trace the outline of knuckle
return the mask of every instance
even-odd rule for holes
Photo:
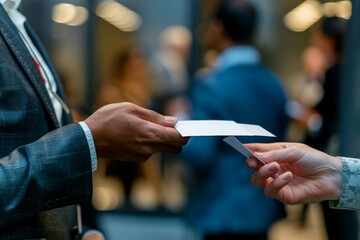
[[[155,127],[149,126],[147,132],[146,130],[146,134],[145,138],[147,138],[146,142],[151,141],[149,142],[154,142],[156,143],[161,142],[161,137],[160,133],[154,128]]]
[[[134,104],[129,102],[124,102],[123,101],[122,106],[126,111],[130,113],[134,113],[136,110],[136,108]]]

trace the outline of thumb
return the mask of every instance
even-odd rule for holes
[[[153,122],[153,123],[164,126],[165,127],[174,127],[178,120],[177,117],[173,116],[165,116],[156,112],[152,110],[145,109],[141,109],[144,110],[139,113],[139,114],[141,118],[147,121]]]
[[[160,123],[162,125],[166,127],[171,127],[175,126],[178,120],[177,117],[173,116],[164,116],[163,118],[163,122],[162,124]]]

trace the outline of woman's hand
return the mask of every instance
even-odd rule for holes
[[[252,181],[254,185],[264,187],[264,192],[266,196],[278,199],[280,201],[288,204],[292,204],[318,202],[325,200],[338,200],[340,195],[342,179],[341,175],[342,169],[341,160],[337,157],[333,157],[312,148],[306,145],[297,143],[274,143],[270,144],[247,144],[245,145],[267,164],[263,166],[254,159],[250,157],[247,161],[248,168],[256,170],[252,177]]]

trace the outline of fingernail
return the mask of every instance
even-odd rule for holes
[[[291,172],[287,172],[283,174],[282,177],[283,181],[289,181],[292,177],[292,176]]]
[[[268,170],[269,170],[270,173],[274,173],[278,171],[278,169],[276,165],[275,164],[271,164]]]
[[[257,164],[256,160],[252,159],[249,159],[248,163],[250,168],[254,168],[252,169],[256,168]]]
[[[164,116],[164,119],[166,122],[173,123],[177,122],[177,117],[173,116]]]

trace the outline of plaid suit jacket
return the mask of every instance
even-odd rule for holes
[[[6,12],[0,3],[0,239],[70,239],[70,231],[76,225],[77,219],[75,204],[89,199],[92,193],[90,153],[84,132],[79,124],[71,123],[70,116],[63,112],[63,127],[60,128],[50,99],[37,69],[31,56]],[[57,81],[56,75],[42,47],[29,26],[27,26],[28,33],[50,67]],[[59,83],[59,95],[63,97],[63,93]]]

